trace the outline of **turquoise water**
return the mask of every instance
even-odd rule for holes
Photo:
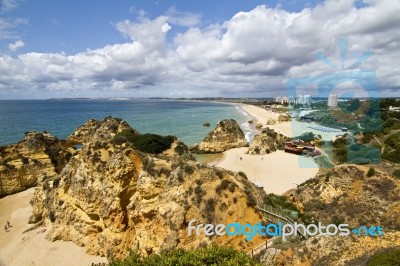
[[[13,101],[0,101],[0,146],[15,143],[22,139],[25,131],[47,131],[60,138],[64,139],[78,127],[83,124],[91,118],[100,119],[110,115],[124,119],[134,128],[142,133],[153,133],[163,135],[175,135],[189,146],[200,142],[215,126],[219,120],[227,118],[235,119],[242,127],[248,139],[252,135],[252,131],[246,122],[249,118],[243,110],[233,105],[211,102],[178,101],[170,100],[126,100],[122,101],[114,100],[17,100]],[[211,127],[202,126],[205,121],[210,121]]]

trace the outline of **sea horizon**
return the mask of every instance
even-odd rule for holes
[[[102,98],[93,99],[73,98],[68,99],[58,98],[59,99],[5,100],[0,100],[0,126],[3,130],[0,134],[0,146],[13,144],[23,139],[25,131],[46,131],[61,139],[65,139],[77,128],[91,119],[101,120],[108,116],[118,117],[128,122],[130,126],[142,133],[150,133],[162,135],[174,135],[190,146],[200,142],[215,126],[218,121],[224,119],[235,119],[240,125],[248,140],[255,134],[255,130],[246,122],[251,118],[241,107],[227,102],[187,100],[140,98],[122,100],[118,99]],[[210,122],[210,127],[202,126],[206,122]]]

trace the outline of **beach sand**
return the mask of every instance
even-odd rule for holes
[[[45,234],[51,229],[48,227],[41,227],[23,234],[21,233],[33,225],[28,224],[28,220],[32,210],[29,202],[33,195],[34,187],[25,191],[12,195],[0,199],[1,228],[0,233],[0,265],[10,266],[35,265],[41,266],[62,265],[91,265],[92,262],[96,263],[101,262],[107,262],[106,258],[86,254],[84,248],[78,246],[72,242],[57,241],[52,242],[45,239]],[[5,232],[4,226],[8,220],[12,226],[9,232]]]
[[[264,126],[266,126],[266,121],[270,118],[277,120],[279,115],[279,113],[269,111],[257,106],[244,104],[238,104],[238,107],[239,106],[252,117],[255,119],[254,123],[260,123]],[[274,125],[268,125],[269,128],[273,129],[277,132],[284,135],[289,137],[293,137],[292,124],[291,122],[285,122]]]
[[[225,151],[223,159],[208,164],[237,172],[242,171],[247,175],[248,179],[258,186],[263,187],[266,193],[270,193],[281,194],[291,189],[296,188],[296,184],[299,184],[315,176],[318,172],[319,168],[312,158],[308,158],[284,152],[279,150],[270,154],[262,155],[252,155],[246,154],[248,148],[238,148]],[[270,118],[277,119],[280,113],[271,112],[256,106],[244,104],[237,104],[253,118],[255,123],[261,123],[265,126],[266,121]],[[293,137],[292,122],[285,122],[274,125],[267,126],[282,134],[289,137]],[[306,123],[300,123],[306,128]]]
[[[315,176],[318,172],[318,167],[312,158],[307,158],[293,154],[287,153],[279,150],[270,154],[262,155],[252,155],[246,154],[248,148],[237,148],[224,152],[224,157],[222,161],[216,163],[215,166],[234,171],[236,172],[241,171],[245,173],[249,180],[258,186],[263,187],[266,193],[282,194],[288,190],[296,188],[296,184],[299,184]]]
[[[322,128],[321,126],[313,122],[300,122],[295,120],[288,122],[279,123],[275,125],[266,125],[267,120],[270,118],[277,120],[279,113],[269,111],[257,106],[244,104],[237,104],[253,118],[255,123],[260,123],[264,126],[268,127],[274,130],[279,133],[284,135],[288,137],[295,137],[307,132],[312,132],[317,135],[321,135],[322,139],[329,141],[335,139],[337,135],[344,134],[339,130],[334,130],[334,132],[327,132],[314,129],[317,128]],[[328,128],[332,130],[334,129]]]

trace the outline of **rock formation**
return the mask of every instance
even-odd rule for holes
[[[383,170],[381,171],[379,165],[373,165],[377,170],[377,175],[370,177],[366,177],[367,167],[354,165],[341,165],[327,171],[316,176],[316,178],[308,181],[306,185],[299,186],[298,191],[292,191],[290,197],[295,198],[304,205],[304,210],[312,214],[325,224],[334,223],[339,221],[347,223],[353,226],[359,226],[365,224],[378,224],[388,229],[396,230],[400,230],[400,180],[391,177],[390,174]]]
[[[269,118],[266,123],[266,125],[275,125],[276,124],[276,120],[272,118]]]
[[[235,120],[231,119],[226,119],[218,122],[216,128],[207,135],[200,144],[192,150],[198,153],[216,153],[225,151],[232,148],[237,148],[241,147],[248,146],[248,143],[243,132],[238,124]]]
[[[277,150],[278,149],[282,149],[284,148],[284,144],[288,139],[288,138],[282,135],[277,133],[273,130],[268,128],[264,128],[262,132],[259,134],[255,135],[252,143],[249,148],[247,153],[252,155],[256,154],[265,155],[263,154],[268,154]]]
[[[386,250],[400,247],[400,232],[396,231],[392,232],[385,232],[383,237],[372,237],[345,236],[317,236],[309,238],[307,241],[272,245],[261,257],[261,261],[266,265],[285,265],[289,266],[306,265],[333,265],[337,266],[354,265],[367,265],[366,263],[370,257],[379,252]]]
[[[266,265],[366,265],[365,262],[374,254],[388,248],[400,248],[400,181],[391,175],[394,164],[383,163],[372,165],[376,170],[376,175],[368,177],[367,173],[370,166],[360,165],[342,165],[323,170],[315,177],[298,186],[298,189],[289,191],[286,195],[298,208],[305,218],[310,216],[312,220],[320,222],[324,225],[332,224],[349,224],[350,229],[362,226],[382,226],[384,235],[377,237],[368,237],[351,234],[347,236],[320,236],[311,237],[305,241],[272,245],[261,258]]]
[[[280,114],[278,117],[277,121],[278,123],[291,121],[291,116],[288,114]]]
[[[16,144],[0,148],[0,197],[19,192],[36,185],[39,180],[49,179],[53,178],[60,173],[63,168],[67,163],[75,151],[72,147],[67,145],[65,141],[60,140],[46,132],[26,132],[23,140]]]
[[[194,162],[179,154],[187,155],[187,150],[177,140],[172,144],[170,149],[156,156],[140,152],[127,143],[117,144],[111,140],[102,141],[97,138],[84,138],[85,146],[73,157],[65,167],[56,182],[46,182],[35,191],[35,195],[31,202],[33,206],[32,222],[43,221],[52,225],[51,231],[45,237],[51,241],[59,240],[72,241],[81,246],[85,247],[88,253],[105,256],[112,255],[119,258],[127,255],[129,249],[133,249],[145,254],[157,253],[163,250],[179,247],[184,248],[194,248],[211,242],[233,246],[239,249],[247,249],[265,240],[256,237],[250,242],[246,242],[243,237],[231,237],[227,236],[215,237],[188,235],[188,222],[194,218],[200,223],[227,224],[235,221],[256,223],[262,219],[255,207],[264,194],[244,178],[234,173]],[[98,130],[87,127],[85,131],[96,137],[99,129],[107,131],[107,125],[113,125],[110,120],[99,123],[91,122]],[[219,128],[226,130],[226,122],[221,122]]]
[[[117,133],[125,129],[132,129],[128,123],[119,118],[106,117],[103,121],[92,119],[87,122],[83,125],[76,129],[67,139],[68,143],[81,144],[85,144],[91,142],[100,141],[104,141],[112,139]],[[135,131],[136,134],[139,134],[139,132]]]

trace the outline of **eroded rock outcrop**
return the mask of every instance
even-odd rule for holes
[[[116,134],[126,129],[133,130],[128,123],[119,118],[107,117],[103,120],[92,119],[87,122],[83,125],[77,128],[67,139],[68,142],[76,144],[85,144],[90,142],[111,140]],[[139,134],[139,132],[135,131],[136,134]]]
[[[349,229],[365,226],[369,227],[380,225],[383,229],[383,236],[365,236],[364,230],[360,235],[351,233],[347,236],[340,236],[318,235],[303,241],[293,241],[296,243],[289,243],[272,245],[262,256],[262,261],[267,265],[364,265],[373,255],[386,249],[400,248],[400,181],[391,175],[395,165],[384,162],[379,164],[369,165],[351,165],[345,164],[329,169],[322,169],[318,175],[302,184],[297,188],[286,193],[291,202],[295,204],[304,217],[314,221],[313,223],[321,222],[325,226],[332,224],[348,224]],[[370,166],[377,170],[373,176],[366,175]]]
[[[63,168],[72,156],[74,149],[68,146],[65,141],[59,139],[46,132],[26,132],[23,140],[16,144],[0,148],[0,197],[19,192],[31,187],[37,184],[39,180],[49,179],[53,178],[60,173]]]
[[[57,182],[47,182],[36,190],[32,202],[33,208],[32,221],[42,220],[53,225],[46,238],[53,241],[58,240],[72,241],[81,246],[85,247],[88,253],[105,256],[124,257],[131,248],[145,254],[157,253],[163,250],[179,247],[186,248],[194,248],[210,242],[233,246],[239,249],[245,249],[263,240],[257,237],[249,243],[242,237],[231,237],[227,236],[215,237],[188,235],[188,222],[194,218],[200,223],[227,224],[236,221],[254,223],[263,220],[255,208],[256,203],[261,200],[263,193],[244,178],[234,173],[195,162],[175,155],[186,154],[186,150],[175,141],[169,150],[157,156],[140,152],[128,143],[117,144],[111,141],[87,142],[77,155],[73,157],[61,173]],[[92,134],[98,134],[95,129]]]
[[[387,229],[396,230],[400,230],[400,181],[392,177],[377,165],[372,166],[377,170],[377,174],[367,178],[366,173],[369,167],[353,165],[342,165],[318,174],[315,178],[308,181],[302,185],[295,191],[290,191],[287,196],[295,201],[301,202],[305,211],[311,214],[324,224],[337,223],[346,223],[353,227],[356,227],[367,224],[372,225],[378,224]]]
[[[400,249],[400,232],[395,231],[393,232],[386,232],[383,236],[377,237],[363,237],[351,235],[346,237],[337,235],[335,236],[317,236],[309,238],[307,241],[292,243],[286,243],[284,248],[280,245],[273,245],[261,256],[261,260],[267,265],[285,265],[289,266],[306,265],[330,265],[335,266],[358,265],[366,265],[367,261],[374,255],[385,250],[396,248]]]
[[[276,124],[276,120],[272,118],[269,118],[266,123],[266,125],[275,125]]]
[[[280,114],[278,117],[277,122],[279,123],[291,121],[291,116],[288,114]]]
[[[284,148],[284,144],[288,139],[288,138],[282,135],[277,133],[273,130],[268,128],[264,128],[262,132],[259,134],[255,135],[252,143],[249,148],[247,153],[252,155],[256,154],[265,155],[263,154],[268,154],[277,150],[278,149],[282,149]]]
[[[231,119],[226,119],[218,122],[216,128],[207,135],[200,144],[193,148],[192,151],[199,153],[216,153],[225,151],[232,148],[236,148],[248,146],[248,141],[247,141],[243,132],[238,124],[235,120]]]

